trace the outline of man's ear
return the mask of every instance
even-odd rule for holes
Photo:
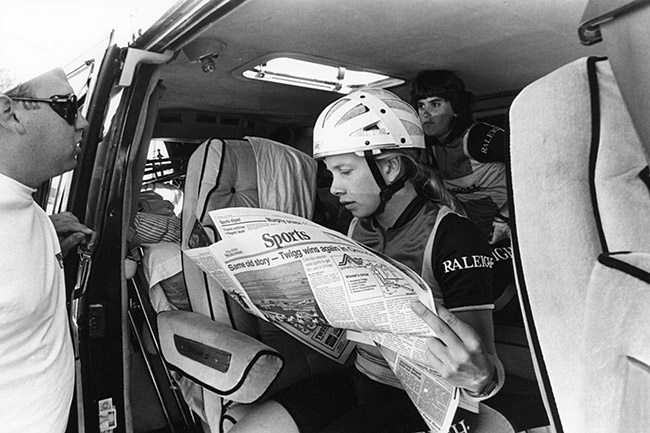
[[[15,110],[14,101],[9,97],[0,93],[0,127],[12,131],[22,133],[24,132],[24,126],[19,119],[16,114]]]

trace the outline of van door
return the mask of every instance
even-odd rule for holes
[[[70,322],[75,354],[75,396],[68,426],[68,432],[87,431],[99,431],[98,411],[91,411],[89,402],[99,397],[95,394],[104,387],[98,385],[96,377],[102,376],[120,392],[109,391],[111,396],[115,396],[115,404],[122,405],[123,395],[122,386],[121,337],[114,341],[110,336],[114,335],[116,323],[104,312],[116,308],[114,291],[108,290],[103,296],[97,297],[89,289],[97,278],[97,269],[104,268],[108,287],[119,283],[119,269],[115,274],[115,266],[105,268],[106,264],[101,258],[97,260],[98,253],[102,253],[103,223],[99,217],[104,213],[96,207],[105,200],[99,198],[105,194],[100,182],[94,180],[101,175],[101,170],[97,170],[98,165],[103,167],[106,160],[106,149],[110,140],[105,130],[107,114],[112,100],[113,84],[119,73],[121,50],[114,44],[107,48],[101,61],[93,64],[94,68],[88,82],[88,90],[84,97],[84,113],[90,124],[81,143],[82,150],[69,187],[66,209],[74,213],[80,220],[96,232],[87,248],[79,248],[78,254],[69,254],[65,261],[66,279],[69,295]],[[98,354],[95,347],[99,342],[104,348],[104,363],[100,366],[93,365]],[[97,368],[104,368],[100,375]],[[113,349],[119,343],[118,350]]]
[[[81,144],[82,151],[70,185],[66,209],[71,211],[95,233],[89,247],[79,249],[78,254],[69,254],[66,263],[66,280],[69,293],[70,318],[75,349],[76,394],[67,432],[132,432],[133,428],[130,410],[130,331],[128,317],[128,290],[124,266],[127,230],[134,216],[148,149],[163,88],[158,77],[160,65],[170,60],[174,52],[205,28],[245,0],[185,0],[177,3],[127,48],[109,45],[89,87],[83,107],[90,126]]]
[[[120,86],[118,80],[123,73],[124,61],[131,49],[112,46],[107,51],[98,75],[97,86],[90,100],[88,119],[91,126],[85,144],[84,163],[76,173],[71,190],[69,206],[77,216],[97,233],[88,248],[80,249],[77,265],[77,273],[71,297],[71,320],[73,337],[75,341],[77,377],[76,416],[78,431],[132,431],[129,409],[129,330],[126,318],[127,300],[126,280],[124,274],[125,232],[131,217],[131,170],[134,157],[132,153],[152,122],[147,120],[147,112],[156,112],[158,92],[154,65],[142,65],[129,87]]]

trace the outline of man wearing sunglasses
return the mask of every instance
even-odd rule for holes
[[[66,428],[74,386],[74,364],[66,310],[66,298],[61,246],[68,250],[93,232],[68,213],[60,214],[51,220],[32,198],[34,190],[50,178],[73,169],[81,149],[78,145],[88,124],[78,110],[77,100],[63,70],[55,69],[38,75],[20,74],[16,68],[4,69],[7,58],[0,59],[0,237],[2,241],[0,254],[0,430],[22,432],[63,432]],[[56,231],[65,233],[61,241]]]

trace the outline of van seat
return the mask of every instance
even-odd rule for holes
[[[214,139],[208,140],[198,147],[189,160],[185,184],[182,220],[182,249],[188,248],[188,239],[195,221],[199,220],[210,236],[215,240],[215,228],[207,212],[216,209],[231,207],[256,207],[281,211],[312,219],[316,197],[316,162],[309,156],[289,146],[263,138],[247,137],[243,140],[228,140]],[[183,255],[183,271],[192,311],[207,316],[219,324],[226,325],[255,338],[278,351],[284,357],[284,368],[265,396],[303,378],[341,367],[338,363],[325,357],[274,326],[245,312],[241,306],[226,294],[216,282],[209,278],[189,259]]]

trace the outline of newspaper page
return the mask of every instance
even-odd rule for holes
[[[393,351],[380,346],[382,354],[401,383],[432,432],[438,432],[447,433],[450,429],[453,420],[460,396],[458,388],[452,387],[439,380],[435,371],[416,363],[412,360]]]
[[[334,327],[384,333],[434,336],[432,329],[410,309],[412,300],[418,299],[433,309],[432,296],[428,287],[417,274],[407,275],[401,264],[388,262],[386,258],[339,233],[317,225],[305,219],[279,212],[248,208],[228,208],[209,212],[219,233],[231,232],[222,236],[224,240],[208,247],[217,261],[222,261],[231,273],[233,279],[239,281],[245,293],[261,292],[254,302],[258,307],[270,303],[264,292],[256,289],[248,290],[254,283],[247,282],[246,278],[259,277],[264,278],[267,273],[277,274],[278,278],[267,284],[269,290],[291,292],[287,287],[295,267],[299,282],[301,299],[313,298],[316,304],[315,309],[318,317]],[[245,212],[249,218],[242,217]]]
[[[232,276],[220,262],[215,260],[213,253],[206,247],[212,244],[204,241],[210,238],[196,219],[188,244],[191,249],[184,251],[201,269],[213,278],[218,285],[240,304],[245,311],[255,315],[267,321],[272,321],[275,325],[313,349],[327,357],[339,363],[344,364],[354,349],[355,343],[348,340],[344,330],[332,327],[328,324],[314,322],[305,319],[303,312],[306,306],[289,311],[279,312],[268,311],[268,305],[260,307],[255,302],[255,297],[251,298],[237,281],[233,281]],[[217,220],[217,239],[227,239],[247,231],[285,221],[277,218],[284,216],[293,217],[279,212],[268,223],[256,208],[231,208],[241,210],[246,216],[233,216]],[[296,220],[296,224],[312,223],[307,220],[300,221]],[[251,267],[256,266],[258,262],[253,261],[248,263]],[[274,285],[275,281],[267,281],[266,284]],[[278,301],[279,305],[285,306],[285,303]],[[264,211],[271,214],[275,211]]]
[[[235,207],[216,210],[209,212],[217,231],[224,240],[236,235],[249,232],[257,229],[270,227],[275,225],[282,224],[311,225],[309,226],[321,227],[311,221],[294,215],[272,210],[261,209],[257,208],[248,208]]]
[[[435,378],[435,374],[418,363],[425,361],[424,337],[433,336],[433,330],[410,309],[411,302],[418,299],[434,311],[433,298],[429,288],[418,275],[406,267],[369,249],[344,235],[317,225],[305,219],[280,212],[250,208],[228,208],[209,213],[222,240],[208,247],[184,251],[207,273],[221,282],[223,288],[249,311],[271,321],[305,342],[323,327],[333,327],[336,334],[331,338],[347,340],[342,329],[352,330],[378,344],[397,376],[401,381],[432,431],[447,432],[458,403],[458,392]]]

